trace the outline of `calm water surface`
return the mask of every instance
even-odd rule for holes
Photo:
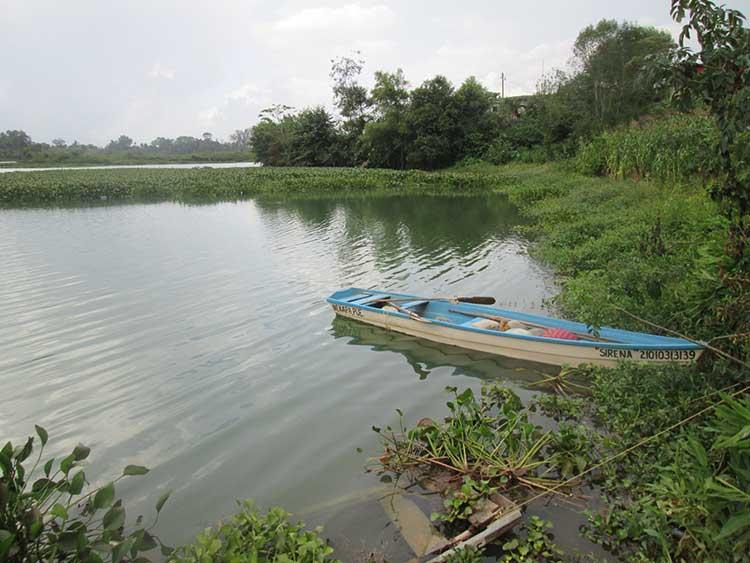
[[[179,543],[234,510],[236,498],[250,498],[314,516],[382,486],[376,477],[363,471],[367,453],[376,452],[379,441],[370,426],[396,422],[395,407],[406,411],[408,420],[445,414],[445,385],[480,387],[483,380],[507,380],[527,398],[527,383],[539,377],[533,366],[423,342],[334,317],[323,299],[342,286],[381,287],[427,295],[488,294],[496,296],[500,305],[538,312],[553,289],[550,275],[526,255],[526,242],[513,233],[520,216],[501,196],[455,198],[401,197],[330,200],[250,201],[193,206],[171,203],[52,209],[0,210],[0,387],[2,394],[0,425],[3,437],[19,438],[33,432],[34,422],[48,427],[55,456],[81,441],[92,447],[90,476],[116,476],[126,463],[143,464],[153,469],[148,476],[130,479],[122,489],[131,513],[150,513],[154,500],[164,489],[176,490],[164,511],[160,536]],[[357,535],[352,519],[339,515],[324,520],[332,534]]]

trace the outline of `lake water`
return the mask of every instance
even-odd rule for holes
[[[31,433],[36,422],[50,432],[50,454],[57,455],[81,442],[93,447],[88,473],[100,482],[130,463],[151,467],[149,475],[128,480],[121,489],[131,514],[151,514],[154,500],[167,488],[175,491],[163,513],[159,534],[168,541],[180,543],[235,509],[235,498],[253,498],[263,506],[278,504],[326,525],[333,536],[357,537],[357,526],[335,509],[383,485],[363,468],[369,454],[377,452],[379,441],[370,426],[397,422],[396,407],[405,411],[407,420],[445,415],[446,385],[479,387],[484,380],[507,380],[526,399],[532,392],[528,383],[539,378],[536,366],[432,344],[344,320],[336,320],[324,298],[339,287],[387,288],[424,295],[493,294],[500,305],[539,313],[554,289],[550,274],[527,255],[527,242],[513,232],[521,217],[502,196],[473,197],[385,197],[273,201],[257,200],[196,206],[172,203],[109,205],[71,208],[0,210],[0,387],[3,396],[0,423],[3,437],[18,439]]]

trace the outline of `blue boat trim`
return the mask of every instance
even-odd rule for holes
[[[328,303],[404,318],[411,318],[403,312],[383,310],[366,304],[388,297],[408,298],[414,301],[403,305],[415,306],[419,304],[428,303],[439,307],[439,303],[445,304],[446,316],[458,316],[452,313],[447,313],[448,309],[460,311],[467,314],[467,321],[448,322],[433,318],[427,318],[433,324],[450,328],[501,337],[544,342],[552,342],[572,346],[604,349],[627,350],[702,350],[703,346],[684,339],[605,327],[598,331],[600,337],[616,342],[559,339],[539,336],[509,333],[483,329],[470,324],[482,317],[471,317],[472,313],[497,315],[521,321],[539,324],[553,328],[560,328],[589,334],[589,327],[583,323],[530,314],[483,305],[466,304],[424,300],[414,295],[357,288],[349,288],[335,292],[326,299]]]

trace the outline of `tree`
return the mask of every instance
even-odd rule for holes
[[[671,15],[678,22],[685,22],[669,70],[670,83],[674,89],[674,99],[684,109],[703,103],[715,118],[720,132],[720,142],[717,150],[720,156],[721,168],[715,181],[710,188],[712,197],[718,202],[729,223],[727,250],[728,263],[723,276],[724,285],[741,298],[737,302],[746,302],[750,291],[750,167],[747,163],[750,159],[750,31],[744,26],[745,16],[738,11],[718,6],[707,0],[672,0]],[[686,46],[686,42],[693,34],[701,49],[696,52]],[[733,321],[738,321],[736,313],[727,316]],[[750,315],[750,305],[746,305],[745,315]]]
[[[167,138],[162,137],[158,137],[150,143],[150,147],[154,149],[158,152],[162,152],[167,153],[173,152],[174,146],[174,140]]]
[[[213,139],[213,134],[209,132],[206,132],[202,133],[202,139],[207,142],[211,142]]]
[[[417,168],[432,169],[447,166],[455,162],[456,158],[452,141],[458,134],[457,113],[453,96],[453,87],[444,76],[436,76],[411,92],[409,109],[407,115],[407,126],[409,141],[407,153],[407,164]]]
[[[67,147],[67,144],[65,140],[61,138],[57,138],[52,140],[52,145],[56,147],[57,148],[61,148],[63,149]]]
[[[578,72],[564,84],[561,93],[575,115],[576,130],[579,134],[586,135],[634,118],[645,112],[647,108],[660,98],[660,93],[655,87],[656,79],[644,72],[648,58],[661,53],[667,53],[675,46],[668,32],[625,22],[621,24],[613,20],[602,20],[595,25],[584,28],[579,34],[574,45],[573,63]]]
[[[337,156],[337,135],[333,118],[322,106],[304,110],[296,116],[294,129],[295,133],[291,143],[294,164],[304,166],[324,166],[336,164]]]
[[[472,76],[468,78],[454,94],[454,99],[458,134],[453,143],[457,160],[467,156],[480,156],[498,133],[497,122],[492,112],[493,102],[493,95]]]
[[[296,119],[291,106],[276,104],[261,111],[259,116],[261,121],[252,128],[250,138],[250,145],[258,160],[265,165],[276,166],[284,166],[292,164],[291,144],[295,134],[296,126]]]
[[[7,158],[22,158],[31,147],[32,143],[31,137],[22,130],[8,130],[0,135],[0,156]]]
[[[113,151],[122,150],[126,150],[130,149],[133,145],[133,140],[129,137],[125,135],[121,135],[117,140],[111,140],[105,148],[105,150]]]
[[[399,69],[393,73],[379,71],[375,73],[375,84],[371,92],[372,105],[376,119],[367,124],[364,130],[362,138],[363,153],[366,155],[367,163],[372,166],[403,169],[406,165],[407,131],[406,115],[409,99],[408,83],[404,77],[403,70]]]
[[[363,68],[364,59],[350,57],[341,57],[331,60],[331,70],[329,75],[333,83],[334,103],[342,116],[348,120],[362,124],[369,104],[366,88],[358,84],[357,80]],[[355,51],[354,56],[359,57],[361,52]]]
[[[238,129],[230,135],[229,139],[234,146],[238,149],[243,149],[247,147],[250,141],[252,132],[252,128],[247,128],[245,129]]]

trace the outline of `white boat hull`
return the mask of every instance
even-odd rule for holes
[[[577,346],[555,342],[547,342],[489,334],[455,328],[431,322],[425,322],[383,312],[367,310],[360,307],[332,304],[333,310],[337,315],[353,319],[390,330],[435,342],[502,356],[529,361],[561,366],[565,365],[574,367],[584,364],[612,367],[623,361],[630,361],[648,363],[678,363],[687,364],[695,362],[702,354],[703,350],[645,349],[620,349]]]

